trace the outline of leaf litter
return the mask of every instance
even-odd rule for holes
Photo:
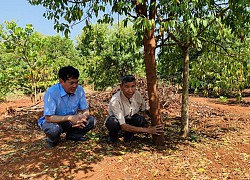
[[[249,143],[250,135],[249,129],[250,125],[249,120],[250,114],[245,113],[249,110],[249,99],[244,98],[244,107],[239,104],[223,104],[215,99],[190,96],[189,108],[190,120],[190,136],[184,140],[179,135],[180,126],[181,96],[175,87],[161,85],[159,88],[159,94],[161,105],[162,119],[165,125],[165,146],[159,147],[152,144],[151,136],[143,134],[137,135],[134,141],[126,143],[121,139],[117,144],[108,144],[106,140],[107,136],[107,131],[103,125],[107,112],[108,103],[111,97],[119,88],[115,88],[111,91],[105,92],[88,92],[87,97],[91,112],[97,118],[99,122],[95,130],[89,134],[89,141],[81,143],[66,141],[62,135],[62,142],[58,147],[48,150],[45,147],[46,138],[37,125],[37,119],[41,116],[42,112],[41,104],[38,105],[36,110],[27,108],[23,108],[17,105],[18,111],[13,107],[11,112],[2,112],[0,119],[0,143],[1,151],[0,158],[1,178],[6,179],[96,179],[168,179],[250,179],[249,168],[250,170],[250,147]],[[147,93],[144,80],[139,80],[138,84],[138,88],[147,100]],[[243,107],[244,111],[240,112]]]

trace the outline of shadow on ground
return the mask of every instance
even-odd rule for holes
[[[47,177],[66,179],[72,179],[74,173],[81,171],[85,173],[93,172],[92,165],[101,161],[106,156],[121,156],[127,153],[139,153],[143,151],[162,153],[164,155],[166,149],[176,150],[176,145],[182,141],[178,136],[178,132],[173,129],[175,129],[174,125],[171,131],[165,131],[166,145],[161,147],[154,146],[151,141],[151,137],[143,134],[136,136],[132,141],[125,143],[122,138],[116,143],[110,145],[107,141],[107,132],[101,125],[91,132],[88,135],[89,140],[83,143],[74,142],[65,140],[62,134],[62,142],[56,147],[52,149],[45,149],[46,137],[37,125],[37,119],[42,112],[19,112],[21,113],[2,115],[0,122],[0,134],[1,160],[0,164],[1,172],[1,177],[4,179],[17,179],[38,178],[46,174]]]

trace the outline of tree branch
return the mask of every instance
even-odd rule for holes
[[[68,0],[69,3],[76,4],[81,4],[85,2],[83,0],[81,1],[76,1],[78,0],[72,1],[73,0]]]
[[[182,41],[180,41],[173,35],[173,33],[171,33],[168,29],[167,32],[170,38],[172,38],[174,42],[177,42],[175,43],[181,47],[184,45],[180,42]]]
[[[167,46],[176,46],[178,44],[176,43],[170,43],[164,44],[166,43],[158,45],[157,44],[156,48]]]
[[[198,32],[196,37],[199,37],[202,33],[203,35],[203,33],[210,25],[214,23],[217,18],[222,16],[226,11],[230,9],[228,6],[227,8],[226,8],[220,12],[220,13],[216,15],[214,19],[208,23],[206,27],[204,27],[199,33]]]
[[[138,17],[131,14],[132,13],[127,12],[127,16],[128,15],[133,18],[136,19]]]
[[[226,53],[229,57],[235,57],[235,55],[229,53],[226,47],[219,43],[211,41],[205,41],[210,43],[216,45],[222,48]]]

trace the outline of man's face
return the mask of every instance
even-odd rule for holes
[[[128,82],[121,85],[121,90],[122,90],[124,95],[128,98],[130,98],[134,95],[136,88],[136,82],[134,81],[132,82]]]
[[[61,78],[59,81],[66,93],[70,94],[74,93],[78,85],[78,79],[69,78],[69,79],[64,82]]]

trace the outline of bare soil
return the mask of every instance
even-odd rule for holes
[[[179,136],[180,124],[180,111],[181,107],[180,102],[180,95],[174,93],[166,99],[161,98],[162,116],[163,121],[165,124],[165,146],[158,147],[152,144],[151,136],[142,134],[136,136],[135,140],[125,143],[121,138],[119,142],[115,144],[110,144],[106,142],[107,131],[103,126],[103,122],[107,113],[107,104],[112,92],[101,92],[97,93],[88,93],[88,100],[90,104],[91,112],[96,116],[99,121],[97,128],[88,135],[89,140],[83,143],[72,142],[63,140],[57,147],[50,149],[45,149],[46,138],[44,134],[37,126],[37,119],[42,115],[42,102],[33,107],[29,98],[22,98],[0,103],[0,146],[1,150],[0,155],[0,179],[71,179],[78,180],[82,179],[97,180],[132,180],[137,179],[141,180],[192,179],[229,179],[250,180],[250,174],[250,98],[244,97],[242,103],[236,103],[234,99],[230,99],[226,102],[222,102],[218,99],[206,98],[190,96],[189,101],[190,137],[184,139]]]

